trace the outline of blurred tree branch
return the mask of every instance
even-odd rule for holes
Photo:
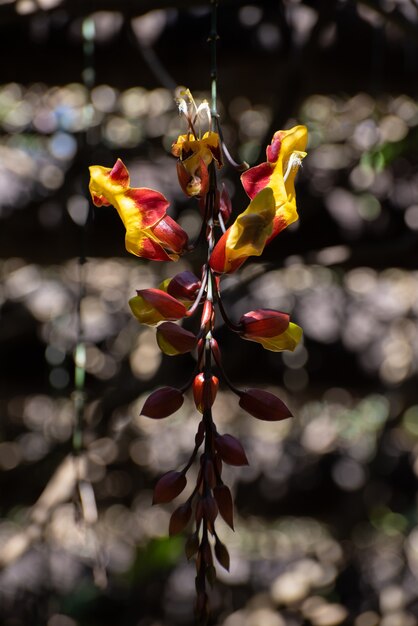
[[[41,539],[43,528],[48,521],[54,509],[59,505],[71,499],[78,480],[84,476],[86,471],[85,457],[67,456],[58,467],[29,513],[28,525],[22,530],[14,534],[3,543],[0,558],[0,571],[18,560],[37,541]]]

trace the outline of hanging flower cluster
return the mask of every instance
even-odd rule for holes
[[[233,503],[230,490],[221,477],[223,464],[239,466],[249,464],[241,442],[230,434],[218,432],[211,415],[219,385],[218,375],[237,396],[242,409],[260,420],[275,421],[290,417],[291,413],[282,401],[272,393],[258,389],[238,390],[228,378],[223,368],[221,352],[214,334],[215,315],[218,309],[227,326],[244,339],[260,343],[265,349],[273,351],[294,350],[302,336],[302,329],[290,321],[288,313],[267,309],[259,309],[244,313],[237,323],[230,320],[222,304],[221,281],[223,275],[234,272],[251,256],[260,256],[266,246],[287,226],[298,219],[294,184],[296,173],[306,153],[307,129],[303,126],[277,131],[267,149],[267,161],[244,172],[240,179],[250,200],[247,208],[226,228],[232,212],[231,201],[224,186],[218,186],[218,170],[222,167],[223,153],[230,159],[222,141],[217,118],[213,119],[207,102],[196,105],[190,92],[186,89],[178,100],[179,109],[187,124],[187,132],[179,137],[172,147],[172,153],[177,159],[178,180],[185,195],[196,198],[202,215],[202,229],[197,241],[192,246],[185,231],[166,213],[169,203],[161,193],[150,189],[130,187],[129,173],[119,158],[112,169],[99,166],[91,166],[90,192],[95,206],[114,205],[126,228],[126,249],[137,256],[158,261],[176,260],[204,240],[207,250],[207,258],[198,277],[188,270],[164,281],[158,288],[141,289],[129,302],[133,315],[143,324],[156,326],[156,339],[162,352],[170,356],[196,351],[197,364],[190,383],[179,389],[168,386],[157,390],[148,397],[142,409],[142,414],[154,419],[166,418],[182,406],[185,392],[191,387],[196,408],[201,415],[197,428],[193,452],[183,469],[170,471],[160,478],[154,489],[153,504],[170,502],[186,489],[188,471],[199,455],[200,467],[196,483],[185,501],[171,514],[169,535],[181,532],[193,521],[193,527],[186,543],[186,554],[189,559],[196,555],[196,611],[202,623],[206,622],[208,611],[206,580],[212,585],[215,577],[214,558],[225,568],[229,569],[229,554],[214,528],[219,515],[233,529]],[[183,318],[200,315],[199,329],[194,334],[177,323]]]

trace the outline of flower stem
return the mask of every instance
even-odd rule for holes
[[[217,42],[218,38],[217,27],[217,12],[218,0],[211,0],[212,9],[211,18],[211,29],[208,41],[210,45],[211,59],[211,104],[212,126],[214,131],[216,126],[217,110]]]
[[[217,291],[217,303],[223,319],[226,324],[233,332],[237,332],[238,333],[242,331],[242,327],[238,325],[231,321],[226,312],[223,305],[221,295],[219,291]]]

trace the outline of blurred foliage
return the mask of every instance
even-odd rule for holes
[[[247,263],[239,275],[225,278],[226,306],[236,320],[245,310],[261,306],[288,310],[305,331],[304,345],[284,357],[263,352],[260,346],[234,340],[221,325],[217,331],[234,383],[256,382],[280,391],[296,417],[281,424],[264,423],[242,414],[226,389],[220,391],[214,413],[221,429],[242,438],[251,466],[229,469],[227,478],[237,501],[236,532],[222,529],[231,551],[231,570],[213,590],[213,623],[222,626],[413,626],[417,624],[418,534],[416,479],[418,472],[418,268],[417,64],[418,12],[415,0],[244,3],[220,2],[220,113],[230,152],[252,163],[259,162],[274,130],[299,122],[310,127],[310,151],[298,180],[298,203],[301,219],[269,247],[265,263]],[[0,619],[5,625],[90,626],[98,625],[169,626],[193,624],[194,569],[182,555],[182,539],[165,538],[172,506],[151,508],[152,487],[160,474],[183,463],[194,437],[196,415],[190,400],[171,418],[158,423],[138,415],[150,389],[166,383],[182,385],[193,370],[193,357],[162,358],[152,330],[138,327],[126,304],[135,290],[158,284],[165,276],[200,265],[198,258],[167,266],[139,262],[125,254],[122,227],[111,209],[92,210],[86,198],[87,165],[96,162],[112,164],[116,156],[124,157],[136,184],[158,188],[171,200],[171,212],[191,234],[199,231],[199,217],[177,190],[174,160],[167,155],[173,138],[182,130],[172,97],[172,82],[184,81],[201,97],[208,85],[207,8],[163,1],[132,8],[135,2],[0,1],[1,48],[5,59],[0,88],[0,312],[1,316],[0,539]],[[86,380],[82,454],[75,460],[70,456],[75,413],[73,352],[79,335],[80,318],[86,347]],[[225,179],[237,213],[244,207],[244,195],[227,171]],[[82,25],[87,16],[95,25],[94,52],[83,44]],[[87,254],[88,262],[80,270],[78,255]]]

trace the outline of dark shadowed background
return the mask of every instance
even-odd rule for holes
[[[227,144],[235,157],[259,164],[275,130],[305,123],[310,133],[309,154],[296,181],[300,220],[277,237],[260,259],[252,259],[223,282],[226,307],[235,320],[253,307],[286,310],[304,328],[304,341],[293,354],[268,353],[258,344],[241,341],[220,325],[216,332],[231,379],[238,385],[258,385],[280,393],[296,417],[279,424],[264,423],[242,413],[227,389],[221,388],[213,414],[220,430],[241,437],[251,466],[228,469],[227,478],[236,498],[236,533],[220,523],[220,533],[231,552],[231,573],[221,572],[212,593],[213,623],[219,626],[415,626],[418,622],[418,539],[416,481],[418,470],[418,103],[418,3],[414,0],[245,1],[219,0],[219,110]],[[93,208],[88,198],[88,164],[112,165],[118,156],[126,162],[135,185],[155,187],[171,200],[170,212],[191,235],[201,226],[196,205],[179,191],[170,144],[184,129],[171,93],[178,83],[190,87],[196,98],[209,97],[209,6],[190,1],[66,0],[0,0],[0,342],[0,621],[7,626],[183,626],[193,625],[194,568],[183,555],[184,537],[166,538],[171,505],[151,507],[152,487],[163,472],[180,467],[192,447],[197,416],[190,397],[173,417],[157,422],[138,415],[148,392],[161,385],[183,385],[193,369],[193,356],[165,357],[158,351],[154,329],[139,326],[126,305],[136,289],[156,286],[166,277],[184,269],[199,270],[199,253],[176,264],[151,264],[125,252],[123,227],[113,208]],[[247,206],[237,173],[225,167],[222,176],[232,196],[235,216]],[[86,348],[85,385],[80,367],[75,393],[74,352],[81,338]],[[83,447],[78,460],[71,457],[73,429],[79,415]]]

